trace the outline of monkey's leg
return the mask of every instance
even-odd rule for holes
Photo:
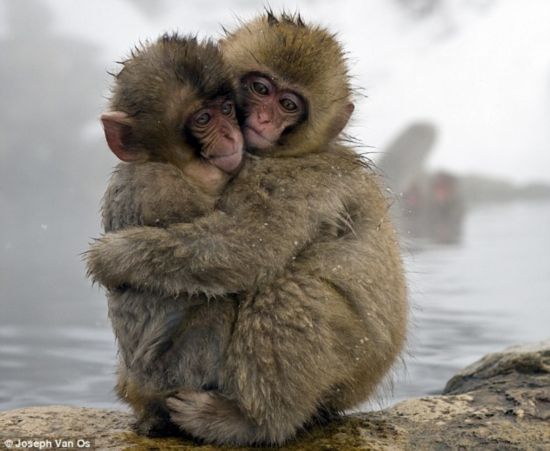
[[[180,435],[177,427],[171,422],[169,412],[165,403],[166,393],[159,392],[155,393],[146,390],[143,385],[135,382],[128,376],[128,370],[120,363],[117,380],[116,391],[120,399],[130,405],[136,416],[135,430],[141,435],[154,437],[172,435]]]
[[[128,374],[128,370],[121,360],[118,366],[116,390],[118,397],[123,401],[129,404],[136,415],[137,419],[135,427],[139,434],[149,436],[155,436],[176,435],[177,429],[170,420],[169,413],[164,401],[165,395],[150,393],[138,384],[132,381]]]
[[[319,281],[288,276],[280,278],[262,293],[241,302],[234,332],[227,351],[225,375],[220,392],[181,392],[167,401],[172,420],[188,433],[210,442],[239,445],[258,443],[280,444],[293,437],[297,431],[322,408],[322,400],[338,380],[344,379],[347,370],[338,353],[337,337],[331,325],[332,312],[327,312],[327,292]]]

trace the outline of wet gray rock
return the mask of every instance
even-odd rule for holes
[[[550,450],[550,341],[533,345],[510,348],[502,352],[490,354],[461,371],[449,381],[442,395],[404,401],[386,410],[346,416],[323,427],[317,427],[304,432],[293,442],[281,449],[301,451],[318,450],[334,451],[345,450],[450,450],[465,449],[500,450]],[[6,440],[28,439],[49,440],[55,445],[54,439],[72,440],[76,447],[78,439],[89,440],[96,449],[114,450],[127,449],[190,450],[199,449],[203,451],[222,449],[212,446],[201,446],[179,438],[148,439],[134,434],[132,427],[133,420],[130,414],[119,411],[63,406],[25,408],[0,413],[0,450]],[[235,448],[222,448],[227,451]]]

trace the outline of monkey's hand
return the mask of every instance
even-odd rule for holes
[[[93,242],[85,255],[88,277],[109,289],[115,289],[121,286],[126,285],[149,291],[172,295],[176,295],[182,292],[182,285],[191,293],[195,292],[197,284],[193,277],[188,277],[181,273],[171,276],[171,272],[184,265],[179,261],[189,261],[191,249],[187,248],[181,240],[173,240],[170,234],[164,229],[153,227],[135,227],[116,232],[108,233]]]
[[[131,271],[134,266],[131,257],[127,250],[131,243],[127,236],[117,233],[108,233],[103,236],[93,241],[87,251],[83,254],[86,264],[88,277],[92,279],[94,283],[98,283],[109,289],[114,289],[129,282],[125,276]]]

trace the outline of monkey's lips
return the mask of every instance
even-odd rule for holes
[[[245,125],[243,131],[243,135],[244,135],[247,146],[258,149],[265,149],[269,148],[273,146],[273,142],[267,138],[261,133],[254,128],[249,125]]]
[[[243,157],[242,148],[232,153],[227,155],[213,156],[208,157],[208,161],[213,165],[223,171],[227,173],[231,173],[238,169],[242,161],[242,155]]]

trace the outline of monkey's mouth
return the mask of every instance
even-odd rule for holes
[[[247,146],[258,149],[266,149],[272,147],[274,143],[250,125],[245,125],[243,129],[243,133]]]
[[[206,158],[210,163],[224,172],[229,173],[233,172],[238,169],[242,161],[242,150],[238,150],[233,153],[227,155],[213,156]]]

